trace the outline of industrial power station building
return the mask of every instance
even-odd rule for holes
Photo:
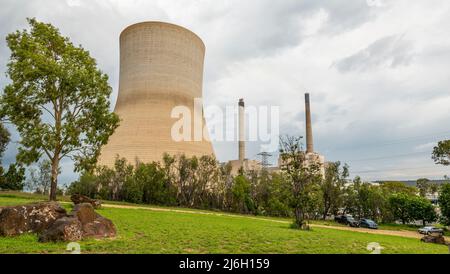
[[[194,98],[202,98],[202,93],[205,46],[201,39],[194,33],[182,27],[168,23],[156,22],[144,22],[129,26],[120,34],[120,73],[118,97],[114,112],[118,115],[121,120],[120,125],[102,150],[99,160],[100,165],[112,166],[117,155],[123,157],[132,162],[136,160],[143,162],[161,161],[164,153],[172,155],[183,154],[189,157],[207,155],[214,155],[213,147],[208,140],[194,141],[194,135],[191,141],[175,141],[171,134],[171,128],[177,120],[171,117],[172,110],[177,106],[186,106],[190,109],[193,116],[191,120],[191,128],[194,129],[194,121],[199,120],[206,124],[202,112],[194,111]]]
[[[173,156],[183,154],[188,157],[209,155],[214,157],[214,151],[207,135],[206,121],[203,116],[203,106],[199,105],[195,98],[203,98],[202,93],[205,46],[201,39],[194,33],[180,26],[161,22],[144,22],[129,26],[120,34],[120,73],[118,97],[114,112],[120,117],[120,125],[110,138],[108,144],[102,148],[99,159],[99,165],[112,167],[117,156],[127,159],[131,163],[138,161],[146,163],[161,161],[165,153]],[[232,173],[236,175],[239,171],[262,170],[262,162],[245,158],[245,109],[244,100],[240,99],[238,104],[239,110],[239,138],[238,159],[229,162],[232,168]],[[306,114],[306,137],[307,145],[306,158],[307,162],[318,162],[322,164],[323,175],[324,157],[316,153],[313,148],[312,129],[309,95],[307,93],[305,98]],[[191,116],[188,125],[191,131],[188,140],[179,140],[173,136],[173,127],[180,117],[173,117],[173,110],[181,106],[186,108]],[[199,120],[202,125],[200,140],[198,140],[196,124]],[[278,172],[283,163],[279,161],[279,167],[272,167],[272,171]]]

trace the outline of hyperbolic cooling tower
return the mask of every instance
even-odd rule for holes
[[[177,106],[187,106],[191,111],[191,126],[197,118],[205,124],[202,108],[196,115],[202,117],[194,117],[194,98],[202,98],[203,69],[205,50],[205,46],[200,38],[192,32],[180,26],[159,22],[144,22],[129,26],[120,34],[120,69],[119,92],[115,110],[121,120],[120,125],[110,139],[108,144],[102,149],[99,161],[100,165],[112,166],[117,155],[124,158],[133,163],[137,159],[142,162],[160,161],[165,152],[171,155],[182,154],[189,156],[214,155],[213,148],[209,141],[195,141],[193,131],[191,141],[176,142],[171,135],[171,128],[178,119],[171,117],[172,109]]]

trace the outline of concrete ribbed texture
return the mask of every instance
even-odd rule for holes
[[[205,122],[201,110],[195,118],[193,108],[195,98],[202,98],[203,67],[204,63],[205,47],[201,39],[191,31],[176,25],[159,22],[145,22],[130,26],[123,31],[120,36],[120,74],[118,99],[114,110],[121,120],[120,125],[102,150],[99,160],[100,165],[112,166],[116,155],[127,158],[132,164],[137,159],[142,162],[160,161],[164,152],[172,155],[183,154],[189,156],[214,155],[213,148],[209,141],[194,141],[194,133],[190,134],[193,140],[177,142],[172,139],[171,132],[172,127],[178,119],[170,117],[173,107],[182,105],[190,108],[192,115],[192,126],[195,119]]]

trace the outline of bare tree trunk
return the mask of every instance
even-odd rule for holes
[[[59,164],[59,160],[57,155],[53,160],[52,158],[52,174],[51,178],[50,195],[50,201],[56,201],[57,185],[58,170]]]
[[[294,211],[296,220],[295,221],[298,228],[299,229],[306,230],[308,229],[305,221],[305,217],[303,213],[301,208],[297,207],[296,207]]]
[[[325,205],[324,208],[323,216],[322,216],[324,221],[325,219],[326,221],[326,218],[328,214],[329,210],[330,212],[329,206]]]

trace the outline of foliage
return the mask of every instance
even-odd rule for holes
[[[369,254],[367,244],[371,242],[378,242],[383,248],[383,254],[435,253],[448,254],[448,248],[444,245],[436,245],[423,243],[416,239],[386,235],[380,235],[316,227],[310,232],[287,229],[291,221],[281,218],[277,218],[271,221],[266,218],[239,216],[224,213],[220,214],[205,214],[201,211],[191,209],[189,213],[175,208],[168,208],[164,211],[154,210],[104,207],[97,212],[112,220],[118,231],[118,237],[110,240],[87,239],[80,242],[83,254],[101,253],[120,254],[126,253],[141,254],[196,254],[200,253],[217,254],[234,254],[238,253],[251,254],[312,254]],[[36,235],[26,234],[16,237],[0,237],[0,253],[29,253],[33,254],[42,253],[65,253],[67,243],[44,243],[36,244]],[[17,205],[40,200],[21,199],[0,193],[0,206],[11,205]]]
[[[429,223],[433,222],[437,220],[437,214],[431,202],[426,199],[422,197],[408,195],[404,193],[398,193],[392,195],[389,199],[389,203],[394,216],[396,218],[402,221],[403,224],[405,224],[415,220],[421,220],[425,226],[427,222]]]
[[[25,176],[25,168],[18,164],[10,164],[7,172],[3,175],[0,174],[0,189],[5,190],[23,190],[24,186]]]
[[[96,198],[98,193],[97,184],[97,177],[91,173],[85,172],[80,176],[79,180],[76,181],[72,183],[69,187],[67,191],[69,195],[78,194],[79,194],[92,198]]]
[[[251,188],[250,181],[246,177],[242,175],[235,176],[234,183],[232,188],[233,200],[233,207],[236,212],[244,213],[248,213],[254,211],[254,205],[253,201],[251,197]]]
[[[134,180],[144,187],[142,191],[143,194],[142,201],[149,204],[173,205],[176,203],[175,198],[176,189],[168,182],[164,172],[159,165],[155,163],[149,164],[141,164],[137,167],[134,175],[133,176]]]
[[[1,122],[0,123],[0,163],[1,165],[1,160],[6,147],[10,140],[10,134],[6,128],[5,128]]]
[[[389,181],[385,182],[382,182],[381,185],[382,189],[388,193],[404,193],[410,195],[416,195],[417,193],[417,188],[410,186],[407,185],[402,182]]]
[[[422,197],[426,197],[426,196],[430,191],[431,193],[431,183],[429,179],[425,178],[421,178],[416,181],[416,185],[419,191],[420,196]]]
[[[437,221],[437,214],[434,207],[430,201],[422,197],[421,197],[416,196],[411,198],[409,211],[410,209],[410,216],[411,216],[413,220],[421,220],[424,226],[428,223],[432,223],[436,221]]]
[[[51,182],[51,176],[52,170],[50,161],[45,160],[38,163],[38,169],[30,168],[30,175],[25,184],[25,188],[29,191],[36,193],[42,194],[49,195],[49,193]]]
[[[388,205],[387,197],[390,195],[385,189],[377,185],[367,183],[363,183],[358,176],[354,180],[352,185],[346,188],[345,192],[344,207],[345,208],[344,213],[348,213],[360,218],[370,218],[377,221],[387,222],[392,221],[392,214]]]
[[[227,164],[221,165],[212,157],[188,157],[181,155],[175,156],[165,155],[162,163],[142,163],[138,161],[133,166],[123,158],[117,157],[113,168],[98,167],[93,174],[85,173],[69,187],[69,193],[78,193],[99,199],[168,206],[172,206],[229,211],[239,213],[270,216],[299,217],[303,220],[298,222],[296,217],[295,227],[306,228],[308,220],[316,220],[323,217],[326,200],[330,203],[330,214],[351,214],[358,218],[369,218],[379,222],[389,223],[399,219],[406,223],[415,220],[419,220],[425,223],[434,221],[437,217],[434,208],[429,201],[416,195],[417,190],[401,183],[389,182],[380,185],[362,182],[359,177],[355,178],[352,184],[347,184],[347,167],[341,167],[339,163],[331,163],[324,178],[318,174],[316,165],[294,165],[296,160],[305,160],[301,157],[284,158],[289,165],[284,164],[282,172],[270,174],[267,170],[242,172],[236,176],[231,176],[231,166]],[[327,191],[332,194],[323,195]]]
[[[7,36],[7,44],[11,51],[7,74],[11,80],[11,84],[7,85],[0,100],[0,107],[3,113],[17,129],[20,134],[18,160],[26,164],[30,164],[39,160],[43,154],[52,163],[52,179],[50,195],[51,201],[56,199],[57,182],[59,163],[65,157],[70,157],[75,161],[76,170],[92,170],[99,154],[100,147],[107,143],[109,137],[118,125],[118,116],[109,111],[111,88],[108,84],[108,77],[99,70],[95,61],[84,48],[75,46],[66,38],[61,36],[58,29],[51,25],[39,22],[34,19],[28,19],[31,30],[16,31]]]
[[[446,166],[450,165],[450,140],[443,140],[445,141],[440,141],[436,147],[434,147],[432,155],[432,159],[434,160],[436,164],[446,165]]]
[[[348,165],[344,165],[341,169],[341,162],[329,162],[325,170],[325,178],[321,181],[320,188],[322,196],[323,206],[323,212],[322,217],[324,221],[329,213],[336,214],[342,206],[344,189],[346,181],[349,175]]]
[[[442,218],[442,223],[448,226],[450,225],[450,183],[446,183],[441,186],[439,194],[439,202],[440,210],[442,215],[441,220]]]
[[[117,155],[113,170],[112,169],[104,166],[97,169],[97,176],[99,187],[99,194],[102,199],[109,200],[122,200],[124,197],[124,191],[123,187],[128,180],[133,176],[134,169],[133,165],[129,164],[125,158],[121,158]]]
[[[411,199],[409,195],[402,193],[396,193],[389,198],[389,204],[395,218],[401,220],[403,224],[409,223],[409,222],[413,220],[413,217],[410,210]]]
[[[291,187],[288,181],[280,174],[272,174],[269,182],[267,198],[267,203],[264,207],[264,213],[268,215],[275,216],[292,216],[292,211],[287,202],[288,201],[292,200],[292,192]]]
[[[315,200],[313,194],[316,187],[321,178],[319,162],[313,161],[307,162],[305,150],[303,152],[301,141],[302,137],[288,136],[280,137],[280,155],[282,163],[281,168],[285,175],[286,180],[290,183],[292,191],[292,197],[290,204],[294,212],[296,227],[303,229],[308,229],[307,222],[312,212],[308,211],[311,209],[311,203]]]

